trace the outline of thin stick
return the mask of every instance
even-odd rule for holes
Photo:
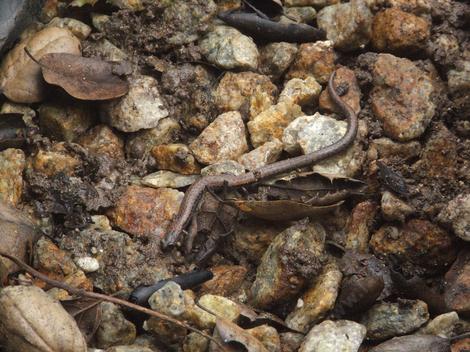
[[[24,270],[35,277],[45,282],[51,286],[63,289],[74,295],[97,299],[110,302],[136,310],[149,315],[175,324],[198,334],[208,339],[213,342],[224,351],[227,351],[223,345],[212,337],[205,333],[185,323],[166,315],[121,299],[103,294],[91,292],[76,288],[57,280],[52,279],[33,268],[19,259],[15,257],[0,251],[0,256],[7,258]]]

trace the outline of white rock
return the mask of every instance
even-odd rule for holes
[[[89,273],[97,271],[100,267],[99,262],[96,258],[90,257],[82,257],[74,259],[75,264],[86,273]]]

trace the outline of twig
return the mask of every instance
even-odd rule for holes
[[[154,317],[167,321],[196,333],[208,339],[213,342],[224,351],[227,351],[221,343],[212,337],[205,333],[185,323],[164,314],[129,302],[118,298],[103,294],[91,292],[76,288],[57,280],[52,279],[33,268],[19,259],[15,257],[0,251],[0,256],[7,258],[33,276],[45,282],[51,286],[63,289],[74,295],[97,299],[113,303],[133,309]]]

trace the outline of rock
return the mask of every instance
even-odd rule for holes
[[[150,297],[148,301],[149,304],[152,309],[161,313],[169,315],[175,318],[180,318],[186,312],[187,308],[185,304],[184,293],[180,286],[176,282],[170,281],[162,287],[153,293]]]
[[[86,24],[76,19],[72,18],[58,17],[54,17],[45,27],[52,27],[63,28],[67,29],[75,36],[82,41],[86,39],[91,34],[92,28]]]
[[[447,338],[451,338],[456,330],[456,326],[460,323],[459,315],[455,312],[451,312],[443,314],[437,316],[416,332],[416,334],[429,335],[433,335],[442,337]]]
[[[182,343],[184,339],[187,334],[187,330],[183,327],[174,324],[154,317],[152,317],[145,321],[143,325],[143,329],[151,334],[158,340],[160,345],[178,345]]]
[[[313,6],[317,8],[321,8],[327,6],[338,3],[341,0],[286,0],[284,5],[289,7],[296,6]]]
[[[240,113],[234,111],[228,112],[218,116],[189,146],[198,161],[204,164],[212,164],[223,161],[232,159],[236,159],[248,150],[246,138],[245,126],[242,120]]]
[[[85,257],[75,258],[74,261],[77,266],[83,271],[86,273],[89,273],[97,271],[100,267],[99,261],[95,258],[88,256]]]
[[[411,206],[394,195],[390,192],[387,191],[382,194],[381,203],[381,207],[382,213],[386,221],[395,221],[404,222],[407,216],[413,214],[414,210]]]
[[[460,55],[459,41],[456,36],[451,33],[433,33],[430,39],[426,48],[426,52],[428,57],[432,58],[433,61],[440,65],[444,66],[449,67],[458,62],[458,59]]]
[[[227,297],[239,289],[243,282],[245,278],[247,271],[246,267],[239,265],[218,265],[220,266],[211,267],[210,270],[213,273],[214,277],[210,280],[202,284],[201,289],[201,293],[208,293],[221,296]]]
[[[467,249],[463,249],[459,254],[456,261],[452,265],[449,271],[445,275],[445,280],[446,284],[444,294],[446,304],[450,310],[455,310],[458,314],[468,315],[470,312],[470,299],[469,295],[470,289],[470,253]]]
[[[372,110],[377,119],[383,122],[385,133],[393,139],[404,142],[419,137],[425,130],[434,115],[435,109],[435,105],[433,96],[434,88],[430,77],[412,62],[406,59],[400,58],[387,54],[379,54],[373,70],[373,82],[374,86],[370,94]]]
[[[257,90],[250,98],[249,103],[249,120],[253,120],[259,114],[273,106],[273,97],[269,93],[262,91]],[[244,108],[245,106],[241,107]]]
[[[124,344],[130,344],[136,339],[136,327],[130,321],[126,320],[123,314],[118,306],[110,302],[100,302],[102,314],[100,324],[96,332],[97,347],[102,348],[106,348],[117,345]]]
[[[324,8],[318,13],[317,18],[318,27],[326,32],[327,39],[333,42],[335,48],[345,51],[352,51],[358,49],[364,48],[370,41],[373,16],[369,8],[364,0],[353,0],[348,3],[332,5]]]
[[[373,139],[370,143],[370,147],[368,153],[369,159],[373,160],[376,159],[386,159],[394,157],[400,157],[406,160],[411,159],[416,157],[420,154],[421,150],[421,146],[418,141],[414,141],[403,143],[395,142],[388,138],[384,137],[383,138]]]
[[[137,11],[144,10],[144,5],[142,1],[140,0],[110,0],[109,3],[121,9],[125,9],[133,11]]]
[[[277,331],[274,327],[267,325],[261,325],[254,328],[245,331],[252,335],[263,344],[267,351],[272,352],[281,352],[281,343],[279,335]]]
[[[235,175],[239,175],[245,173],[245,169],[244,166],[232,160],[227,160],[229,161],[224,161],[220,162],[204,167],[201,171],[201,176],[213,175],[228,174]]]
[[[140,284],[151,284],[172,276],[168,269],[168,265],[165,260],[143,246],[138,241],[134,241],[125,233],[112,230],[106,217],[102,216],[98,217],[93,216],[95,223],[80,232],[72,232],[62,239],[60,244],[62,248],[72,254],[74,258],[83,258],[88,257],[96,259],[99,264],[99,269],[92,274],[93,286],[107,294],[111,294],[120,291],[129,292]]]
[[[128,78],[129,82],[129,91],[124,97],[103,103],[102,110],[105,119],[108,124],[124,132],[134,132],[143,129],[155,128],[160,120],[168,116],[168,111],[165,106],[165,103],[159,92],[157,80],[150,76],[136,75]]]
[[[334,143],[343,137],[347,129],[347,123],[344,121],[339,121],[330,117],[316,113],[312,116],[303,116],[296,119],[284,130],[283,141],[286,151],[295,152],[300,148],[303,154],[308,154],[321,149]],[[361,134],[361,128],[355,143],[345,151],[313,165],[313,170],[323,174],[340,175],[346,177],[353,177],[360,169],[365,155],[359,142]]]
[[[455,63],[456,68],[448,71],[447,75],[448,79],[448,84],[450,91],[454,93],[464,91],[470,91],[470,60],[468,61],[459,61]]]
[[[154,189],[154,188],[134,186],[132,185],[127,187],[124,193],[119,199],[114,207],[108,211],[108,215],[115,226],[135,236],[142,237],[149,237],[153,242],[162,237],[167,231],[171,221],[177,212],[180,204],[183,198],[183,193],[173,189],[165,188]]]
[[[306,336],[298,352],[311,352],[334,351],[357,352],[366,334],[366,328],[362,325],[352,321],[344,320],[335,321],[327,320],[313,327]]]
[[[94,127],[82,135],[77,142],[87,149],[90,152],[99,156],[106,156],[110,159],[116,161],[125,159],[124,150],[124,143],[122,139],[114,133],[112,129],[105,125],[101,124]]]
[[[385,0],[384,3],[387,7],[397,8],[402,10],[402,11],[414,13],[416,15],[421,15],[430,14],[432,8],[431,1],[427,0]]]
[[[376,50],[383,52],[402,53],[409,55],[420,50],[424,49],[430,36],[430,24],[427,20],[422,18],[395,8],[391,8],[378,13],[374,18],[372,26],[372,44]]]
[[[225,112],[238,110],[244,113],[246,113],[250,105],[251,98],[258,93],[265,93],[267,96],[271,106],[274,104],[277,89],[267,76],[251,72],[243,72],[237,73],[227,72],[220,81],[214,93],[214,98],[216,105],[220,111]]]
[[[408,221],[400,228],[388,225],[384,225],[376,232],[371,236],[370,245],[375,254],[379,256],[388,256],[393,255],[401,264],[401,269],[406,272],[412,271],[423,272],[429,274],[438,272],[444,268],[456,258],[456,249],[454,246],[454,239],[445,231],[427,220],[413,219]]]
[[[307,23],[311,22],[315,19],[317,12],[313,7],[307,6],[302,6],[300,7],[289,7],[284,10],[284,15],[288,18],[294,20],[299,23]]]
[[[397,303],[379,303],[375,305],[362,317],[361,322],[367,329],[367,338],[374,340],[382,340],[401,335],[407,334],[416,330],[430,319],[427,306],[425,302],[418,300],[410,300],[398,299]]]
[[[462,193],[450,201],[444,209],[440,213],[438,216],[438,221],[444,224],[450,225],[457,236],[466,241],[470,241],[470,193]]]
[[[333,43],[330,41],[318,41],[314,43],[305,43],[300,45],[298,49],[297,55],[294,61],[286,75],[286,79],[299,78],[304,79],[309,76],[313,76],[319,84],[326,84],[331,74],[335,69],[335,63],[336,55],[333,49]]]
[[[75,104],[71,102],[64,103],[66,104],[52,103],[46,103],[41,105],[39,109],[39,125],[43,134],[59,141],[65,141],[72,142],[78,138],[94,124],[94,117],[91,110],[85,104]]]
[[[297,352],[299,349],[304,338],[304,334],[289,332],[285,332],[287,333],[281,333],[280,336],[281,343],[282,349],[283,352]]]
[[[353,209],[347,223],[346,231],[345,248],[358,253],[369,253],[369,243],[370,235],[378,209],[378,205],[371,201],[364,201],[357,204]]]
[[[100,39],[95,41],[91,41],[87,43],[88,45],[84,48],[84,52],[91,57],[98,57],[104,60],[109,61],[121,61],[128,60],[129,58],[128,54],[123,51],[117,47],[105,38]]]
[[[77,156],[72,154],[67,148],[65,143],[61,142],[52,145],[49,150],[39,149],[34,155],[34,153],[29,157],[27,168],[31,170],[32,168],[36,172],[44,174],[46,176],[51,177],[60,173],[63,173],[68,176],[74,175],[77,168],[81,165],[81,161]]]
[[[15,206],[19,204],[22,195],[23,187],[23,179],[22,175],[25,167],[25,155],[22,150],[10,148],[0,152],[0,200]]]
[[[281,154],[283,149],[283,143],[276,138],[274,138],[248,153],[244,154],[238,158],[238,162],[243,165],[244,165],[247,170],[252,170],[274,162],[278,160]]]
[[[181,188],[190,185],[196,181],[200,177],[197,175],[183,175],[179,174],[169,171],[157,171],[159,172],[152,173],[146,176],[141,180],[141,184],[148,187],[161,188]]]
[[[140,131],[130,135],[126,142],[126,152],[130,157],[138,159],[142,158],[155,146],[162,144],[168,144],[176,141],[178,135],[181,129],[178,123],[172,118],[165,118],[160,120],[155,128]]]
[[[373,352],[380,352],[399,351],[416,352],[427,351],[431,352],[450,351],[450,346],[449,340],[441,338],[436,336],[430,335],[405,335],[407,336],[394,337],[394,338],[381,343],[368,351]]]
[[[286,318],[286,323],[289,328],[307,333],[311,325],[318,322],[326,316],[327,312],[333,308],[337,297],[343,275],[336,264],[333,262],[325,265],[322,272],[314,282],[299,299],[295,308]]]
[[[303,80],[298,78],[294,78],[285,83],[284,87],[279,97],[279,102],[292,102],[293,104],[302,105],[300,106],[313,104],[319,97],[321,91],[321,87],[316,81],[313,77],[310,76]]]
[[[209,340],[205,338],[199,334],[192,332],[185,337],[183,344],[183,352],[205,352],[208,350],[209,344]]]
[[[146,347],[139,345],[135,344],[133,345],[117,346],[106,349],[106,352],[155,352],[155,350],[148,347]],[[103,350],[96,350],[93,352],[100,352]],[[88,352],[92,352],[94,351],[89,349]]]
[[[259,71],[263,74],[269,76],[272,80],[276,80],[280,78],[293,62],[297,53],[298,49],[296,44],[283,42],[277,43],[270,43],[260,48],[260,60]]]
[[[294,119],[302,114],[301,108],[297,105],[289,102],[280,102],[256,116],[253,120],[248,122],[247,126],[250,133],[251,142],[255,148],[275,138],[281,139],[284,130]]]
[[[296,296],[309,280],[311,280],[319,274],[323,265],[324,259],[324,245],[325,231],[321,225],[317,223],[308,224],[304,223],[298,223],[293,226],[280,233],[272,242],[262,257],[261,262],[257,269],[256,278],[251,288],[251,302],[255,307],[264,308],[268,308],[286,301]]]
[[[234,28],[226,26],[218,25],[202,39],[199,45],[201,52],[209,62],[227,70],[235,69],[242,70],[257,70],[259,55],[256,45],[250,37],[244,35]]]
[[[42,101],[46,94],[46,84],[42,77],[41,68],[34,62],[29,57],[23,49],[27,48],[34,58],[38,60],[46,54],[59,52],[80,55],[81,46],[79,40],[68,30],[55,27],[48,27],[23,40],[4,56],[0,68],[0,86],[4,95],[9,99],[15,102],[22,103],[33,103]]]
[[[216,316],[233,322],[237,321],[240,316],[241,310],[240,306],[234,302],[224,297],[211,294],[206,294],[201,296],[197,304],[207,311],[212,313]]]
[[[358,114],[361,109],[360,105],[361,95],[361,91],[358,84],[354,71],[344,67],[341,67],[336,70],[336,75],[334,81],[336,88],[344,87],[348,87],[347,91],[345,95],[341,96],[341,99],[345,102]],[[336,104],[334,104],[330,97],[327,89],[325,89],[320,96],[319,103],[320,110],[330,113],[342,113]]]
[[[468,338],[463,338],[463,339],[453,342],[451,346],[451,352],[465,352],[470,349],[470,339]]]
[[[168,170],[186,175],[199,174],[200,172],[200,167],[190,149],[185,144],[162,144],[154,147],[151,151],[152,156],[155,158],[157,168],[159,169]]]

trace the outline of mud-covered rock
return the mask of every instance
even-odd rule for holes
[[[361,322],[367,329],[367,338],[375,340],[381,340],[410,333],[416,330],[430,319],[427,306],[425,302],[418,300],[406,300],[400,299],[395,303],[379,303],[375,305],[362,317]]]
[[[252,170],[274,162],[278,160],[283,150],[283,143],[276,138],[274,138],[255,149],[243,155],[238,158],[238,162],[244,166],[248,170]]]
[[[277,43],[271,43],[264,46],[260,48],[260,60],[259,71],[274,80],[279,79],[289,67],[294,60],[298,50],[297,45],[295,44],[283,42]]]
[[[157,241],[166,233],[171,221],[175,215],[183,198],[183,193],[173,189],[165,188],[156,189],[131,185],[127,187],[124,193],[119,199],[114,207],[108,211],[108,215],[115,226],[135,236],[142,237],[149,237],[153,241]]]
[[[152,156],[155,157],[156,167],[161,170],[168,170],[186,175],[196,174],[200,173],[200,167],[190,149],[185,144],[162,144],[154,147],[151,151]]]
[[[157,80],[150,76],[137,75],[129,78],[129,91],[124,97],[103,103],[102,110],[105,121],[110,125],[124,132],[134,132],[143,129],[155,128],[160,120],[168,116],[168,111],[162,98],[159,91],[159,84]]]
[[[331,74],[335,69],[335,63],[336,55],[333,49],[333,43],[330,41],[320,41],[313,43],[305,43],[300,45],[295,59],[286,75],[286,79],[299,78],[304,79],[309,76],[313,76],[319,84],[325,84],[328,80]]]
[[[255,307],[266,308],[293,298],[305,285],[308,281],[316,277],[320,272],[325,259],[324,248],[325,230],[319,223],[298,223],[280,233],[272,242],[262,257],[261,262],[257,269],[256,278],[251,288],[251,302]]]
[[[246,138],[245,126],[241,117],[240,113],[234,111],[228,112],[218,116],[189,146],[198,161],[204,164],[213,164],[222,161],[236,159],[248,150]]]
[[[24,151],[17,149],[10,148],[0,152],[0,200],[15,206],[18,204],[21,198],[23,189],[23,178],[22,174],[26,164]]]
[[[326,7],[319,12],[317,16],[318,27],[326,31],[327,39],[334,43],[335,48],[345,51],[349,51],[359,49],[365,47],[370,41],[373,16],[369,8],[364,0],[354,0],[343,4],[337,4]]]
[[[256,45],[250,37],[244,35],[234,28],[226,26],[219,25],[212,31],[208,33],[204,39],[199,44],[201,51],[208,61],[224,69],[255,70],[258,68],[259,53]]]
[[[290,101],[295,104],[301,105],[301,106],[314,103],[318,98],[321,91],[321,87],[316,81],[313,77],[308,77],[303,80],[298,78],[294,78],[286,82],[282,91],[279,97],[279,102]]]
[[[335,321],[327,320],[313,327],[306,336],[298,352],[311,352],[334,351],[357,352],[366,334],[366,328],[362,325],[352,321],[344,320]]]
[[[255,148],[275,138],[281,139],[284,129],[297,117],[302,115],[301,107],[290,102],[281,102],[258,114],[253,120],[248,122],[247,126],[250,133],[251,142]]]
[[[442,223],[450,225],[456,235],[466,241],[470,241],[470,194],[463,193],[459,195],[450,201],[447,205],[440,213],[437,219]]]
[[[133,323],[125,319],[123,314],[118,306],[110,302],[101,302],[101,319],[100,324],[96,332],[97,347],[102,348],[106,348],[117,345],[125,345],[130,344],[136,339],[136,328]]]

